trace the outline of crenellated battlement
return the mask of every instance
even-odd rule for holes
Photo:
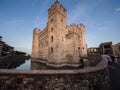
[[[42,31],[38,28],[34,28],[33,31],[35,32],[39,32]]]
[[[78,24],[80,25],[74,23],[70,25],[67,25],[67,28],[74,28],[72,27],[79,28],[84,28],[85,30],[85,27],[83,23]]]
[[[49,17],[57,11],[64,15],[66,18],[66,12],[67,10],[63,7],[65,6],[62,6],[58,0],[56,0],[56,1],[48,10],[48,17]]]

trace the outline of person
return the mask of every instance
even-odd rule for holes
[[[113,65],[112,60],[109,55],[103,54],[102,57],[103,61],[107,63],[108,65],[112,65],[112,63]]]
[[[114,62],[114,57],[111,53],[109,56],[111,57],[113,64]]]
[[[118,66],[118,60],[116,55],[114,58],[115,66]]]

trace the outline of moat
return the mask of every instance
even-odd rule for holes
[[[6,61],[2,62],[0,62],[0,69],[4,69],[15,70],[60,70],[58,69],[62,70],[66,70],[79,69],[83,67],[80,66],[74,67],[66,65],[59,67],[57,67],[49,66],[44,63],[39,62],[37,61],[33,61],[30,59],[24,59],[26,60],[18,61],[14,62],[12,59],[9,63],[9,61],[4,62]]]

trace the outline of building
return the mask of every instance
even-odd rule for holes
[[[102,54],[112,54],[113,53],[112,48],[112,42],[105,42],[103,44],[102,42],[99,46],[100,52]]]
[[[2,36],[0,36],[0,41],[2,41]]]
[[[58,0],[56,0],[56,1],[48,10],[48,20],[47,25],[44,30],[42,30],[35,28],[33,31],[33,35],[32,52],[32,58],[37,58],[41,60],[41,61],[43,60],[49,63],[58,63],[56,64],[63,63],[79,63],[79,58],[87,55],[87,47],[85,37],[85,27],[82,23],[78,25],[74,24],[70,25],[66,25],[67,19],[67,10],[62,6]]]
[[[113,51],[113,55],[115,56],[119,56],[120,58],[120,43],[116,43],[118,44],[114,44],[112,47]]]
[[[94,54],[99,53],[99,48],[97,47],[91,47],[87,49],[87,53],[90,54]]]
[[[5,56],[13,53],[14,49],[15,48],[7,44],[4,44],[2,51],[3,56]]]
[[[14,51],[14,47],[11,46],[2,41],[2,36],[0,36],[0,56],[5,56],[10,54]]]
[[[0,56],[2,56],[2,51],[4,44],[4,42],[2,40],[2,36],[0,36]]]

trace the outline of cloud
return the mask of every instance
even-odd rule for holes
[[[46,14],[48,14],[47,11],[49,7],[48,7],[51,0],[45,0],[42,2],[40,1],[42,0],[36,0],[36,5],[40,4],[39,3],[43,3],[41,4],[40,5],[39,10],[40,10],[38,14],[38,16],[37,14],[35,18],[34,19],[34,25],[33,26],[37,28],[40,28],[42,30],[46,27],[48,19],[47,21],[47,19],[48,15]]]
[[[74,22],[77,24],[82,22],[84,24],[88,22],[88,20],[92,21],[90,20],[92,16],[90,15],[94,15],[90,13],[94,12],[95,8],[98,7],[98,6],[100,2],[92,2],[86,3],[86,1],[81,2],[83,3],[78,2],[78,4],[76,5],[71,9],[70,10],[68,13],[68,24],[70,24]]]
[[[68,13],[68,24],[77,23],[79,23],[81,20],[82,19],[86,20],[86,15],[87,7],[82,5],[79,5],[73,8],[73,9],[66,13]]]
[[[115,11],[120,12],[120,8],[115,8]]]
[[[45,16],[36,16],[36,17],[34,21],[34,27],[40,28],[42,30],[46,27],[47,19]]]

